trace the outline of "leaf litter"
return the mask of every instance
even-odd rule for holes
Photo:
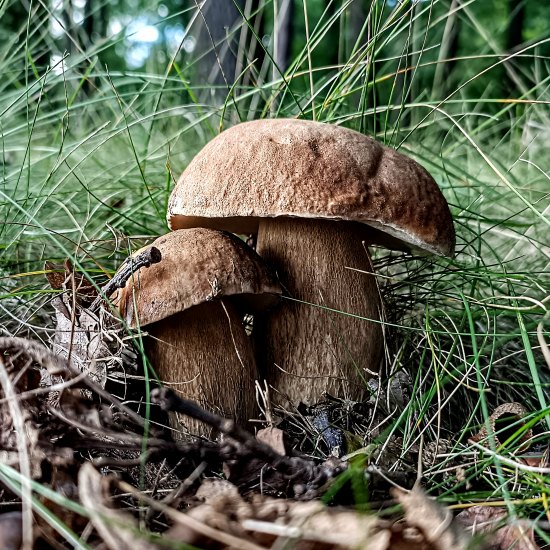
[[[66,263],[60,271],[49,266],[51,287],[62,291],[55,303],[57,328],[51,350],[39,342],[13,337],[0,338],[0,483],[1,489],[0,548],[68,548],[78,541],[82,548],[136,549],[142,550],[189,545],[201,548],[283,548],[313,549],[366,548],[375,550],[491,548],[537,549],[532,522],[514,517],[503,507],[473,506],[456,516],[421,489],[415,460],[426,469],[447,453],[454,442],[443,439],[409,451],[405,461],[400,438],[390,437],[384,447],[353,440],[353,423],[370,424],[373,437],[378,435],[369,405],[344,403],[329,399],[320,412],[308,410],[286,418],[276,428],[271,423],[254,435],[161,387],[152,391],[150,417],[114,396],[108,385],[114,371],[124,373],[130,363],[137,370],[138,357],[119,322],[101,302],[112,288],[99,294]],[[486,425],[470,440],[483,447],[497,431],[496,445],[505,444],[508,423],[512,432],[523,425],[526,412],[520,404],[508,403],[496,408]],[[208,423],[221,435],[215,440],[174,440],[165,415],[173,410]],[[289,435],[301,424],[308,425],[328,451],[324,459],[300,450]],[[357,489],[357,473],[370,498],[368,507],[354,505]],[[345,430],[327,437],[326,426],[345,411]],[[532,436],[531,427],[524,427],[520,449],[527,450]],[[448,468],[459,480],[463,464],[450,462]],[[408,391],[393,379],[391,393],[401,395]],[[547,466],[539,452],[537,466]],[[399,461],[409,469],[391,467]],[[342,441],[348,454],[343,456]]]

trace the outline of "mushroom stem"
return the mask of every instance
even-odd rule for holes
[[[324,393],[360,401],[366,393],[366,380],[371,377],[366,370],[378,372],[383,350],[383,330],[379,320],[383,318],[383,309],[376,280],[372,273],[372,262],[362,241],[369,241],[368,227],[353,222],[288,218],[268,218],[260,220],[256,250],[277,273],[288,295],[296,300],[285,299],[279,307],[260,320],[257,332],[259,340],[259,362],[262,373],[278,394],[271,397],[277,403],[284,404],[287,397],[294,406],[301,401],[310,404],[317,403]],[[309,304],[316,304],[342,312],[338,313]],[[359,316],[376,321],[372,322],[353,316]],[[349,267],[366,271],[361,273]]]
[[[253,417],[255,408],[254,387],[256,375],[256,367],[251,343],[242,324],[242,317],[228,298],[204,303],[152,324],[146,329],[150,336],[147,341],[147,352],[159,380],[185,398],[197,401],[204,408],[226,418],[231,418],[242,427]],[[213,436],[211,428],[196,420],[181,416],[179,422],[171,418],[172,427],[181,429],[182,423],[191,435]]]

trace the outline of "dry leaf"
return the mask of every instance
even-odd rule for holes
[[[408,493],[394,489],[393,494],[403,507],[405,512],[405,521],[409,527],[416,528],[422,534],[430,550],[463,550],[467,548],[470,541],[466,533],[453,523],[453,516],[451,512],[426,495],[420,488],[416,487]]]
[[[286,515],[280,517],[274,522],[269,522],[254,520],[244,520],[242,524],[244,528],[257,533],[271,534],[282,538],[293,539],[300,542],[294,546],[300,548],[317,548],[321,547],[338,548],[363,548],[368,546],[369,550],[386,550],[392,534],[386,529],[381,529],[381,524],[377,516],[364,514],[355,511],[332,509],[327,508],[317,501],[307,502],[296,502],[290,501]],[[262,512],[258,509],[257,513],[261,516]]]
[[[64,274],[52,271],[56,267],[47,262],[46,269],[50,271],[46,276],[52,289],[64,291],[52,300],[56,315],[56,328],[51,344],[54,353],[66,359],[70,359],[78,369],[88,374],[92,380],[104,388],[109,371],[121,369],[124,354],[128,346],[122,340],[122,324],[108,311],[100,306],[95,312],[88,308],[98,294],[87,280],[74,271],[72,264],[67,260],[64,266]],[[49,379],[45,374],[45,385],[51,385],[59,380]]]
[[[529,522],[525,520],[518,520],[508,523],[504,523],[508,516],[507,510],[503,508],[484,506],[474,506],[459,513],[456,518],[457,523],[470,530],[473,535],[486,535],[487,544],[484,548],[487,550],[507,550],[512,548],[515,550],[539,550],[539,546],[535,543],[533,530]]]
[[[284,432],[280,429],[271,427],[267,427],[258,431],[256,435],[256,439],[271,446],[277,452],[282,455],[286,455],[286,450],[284,444]]]
[[[125,548],[135,550],[159,550],[161,547],[146,540],[135,521],[131,515],[112,507],[106,485],[109,479],[100,475],[90,463],[86,463],[80,468],[78,479],[80,501],[89,513],[91,522],[99,533],[107,547],[111,550],[120,550]]]
[[[256,494],[249,503],[241,497],[233,484],[220,480],[207,480],[195,495],[205,502],[190,510],[187,515],[207,526],[241,538],[244,545],[259,545],[271,547],[279,540],[282,545],[289,541],[298,550],[366,547],[367,543],[369,550],[388,550],[391,534],[389,530],[383,528],[384,524],[375,515],[368,515],[349,510],[327,508],[320,501],[300,502],[284,499],[275,499]],[[168,537],[202,547],[211,547],[212,541],[188,525],[179,524],[167,533]]]

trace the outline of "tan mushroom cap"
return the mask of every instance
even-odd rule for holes
[[[281,287],[259,256],[242,241],[233,235],[209,229],[199,228],[172,232],[157,239],[151,244],[159,249],[162,255],[161,261],[146,268],[139,269],[115,297],[114,301],[126,322],[133,327],[137,325],[134,307],[134,299],[138,312],[139,324],[143,326],[156,322],[204,302],[224,297],[237,296],[246,311],[255,311],[263,309],[276,303],[281,292]]]
[[[414,160],[355,131],[329,124],[293,119],[274,119],[241,123],[225,131],[207,144],[195,157],[181,176],[170,198],[167,219],[172,229],[201,226],[241,233],[252,233],[257,230],[258,218],[271,217],[319,218],[362,222],[377,229],[373,241],[401,248],[412,248],[443,255],[453,255],[455,242],[455,232],[449,207],[437,184],[427,171]]]

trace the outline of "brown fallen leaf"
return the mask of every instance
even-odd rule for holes
[[[106,284],[98,295],[95,287],[84,277],[76,271],[70,261],[66,260],[62,269],[47,261],[45,265],[46,277],[52,289],[60,291],[52,300],[56,315],[56,328],[51,342],[54,353],[72,362],[80,371],[84,372],[99,385],[104,388],[109,374],[113,372],[123,372],[122,365],[135,367],[135,354],[130,343],[124,338],[125,332],[119,319],[111,313],[109,308],[101,306],[104,297],[109,296],[118,288],[141,266],[148,266],[161,260],[159,250],[151,246],[129,262],[124,263],[117,275]],[[46,384],[51,385],[57,381],[46,377]]]
[[[348,508],[326,507],[319,501],[304,502],[287,499],[277,499],[258,494],[249,499],[243,498],[232,483],[218,479],[206,479],[198,490],[194,499],[198,504],[183,513],[155,500],[124,482],[111,478],[112,484],[129,493],[140,502],[162,512],[173,525],[163,536],[170,540],[203,548],[237,548],[241,550],[260,550],[289,546],[297,550],[339,550],[361,548],[372,550],[465,550],[471,541],[470,537],[453,523],[451,513],[430,499],[420,489],[397,495],[405,510],[405,518],[394,522]],[[136,550],[149,550],[155,546],[139,546],[134,538],[144,536],[135,532],[136,526],[126,513],[112,508],[108,494],[109,479],[101,476],[88,464],[81,468],[79,479],[83,504],[89,508],[92,521],[108,548],[136,546]]]
[[[527,466],[535,468],[547,468],[549,465],[549,448],[547,447],[542,451],[535,451],[527,453],[520,455],[516,455],[517,462],[524,462]]]
[[[488,420],[497,445],[503,444],[510,435],[519,430],[523,426],[522,418],[527,415],[527,410],[520,403],[512,402],[508,402],[502,404],[494,409]],[[483,445],[488,446],[488,433],[487,426],[484,425],[479,432],[470,438],[472,441],[481,443]],[[519,449],[524,451],[528,449],[534,433],[529,429],[523,433],[519,440],[521,444]]]
[[[456,517],[456,522],[471,531],[473,535],[483,535],[486,541],[485,550],[506,550],[510,549],[519,550],[539,550],[539,546],[535,542],[533,529],[529,521],[523,520],[514,520],[507,523],[508,514],[507,509],[480,505],[472,507],[459,513]]]
[[[365,548],[371,550],[390,550],[389,542],[391,538],[391,531],[387,528],[387,524],[374,515],[362,513],[353,510],[328,508],[318,501],[303,502],[269,499],[262,503],[256,502],[254,509],[254,517],[241,520],[242,527],[254,535],[255,539],[270,547],[288,544],[300,550],[315,549]],[[275,508],[280,514],[271,521],[259,519],[267,515],[271,517]]]
[[[469,547],[470,539],[462,528],[454,523],[451,511],[440,505],[433,499],[429,498],[418,486],[408,493],[398,490],[393,490],[393,495],[403,507],[405,512],[404,522],[411,528],[417,529],[424,539],[424,545],[420,544],[415,548],[428,548],[432,550],[464,550]]]
[[[237,537],[244,542],[252,542],[240,524],[235,518],[243,516],[247,517],[250,513],[249,505],[241,498],[237,489],[232,483],[219,479],[206,479],[197,490],[195,497],[204,503],[193,508],[187,512],[186,516],[218,532],[222,532],[228,535]],[[211,547],[214,541],[221,542],[217,539],[198,529],[192,524],[176,521],[175,525],[167,534],[168,538],[178,540],[197,547]]]
[[[354,548],[367,547],[371,550],[388,550],[391,533],[385,528],[388,524],[380,520],[374,515],[369,515],[346,509],[328,508],[318,501],[302,502],[286,499],[275,499],[255,494],[249,503],[241,497],[233,484],[222,480],[205,480],[195,496],[205,502],[189,511],[187,515],[207,526],[242,539],[243,544],[253,544],[269,547],[286,544],[300,550]],[[212,543],[204,533],[197,532],[192,526],[179,524],[166,534],[171,538],[202,547],[210,547]]]
[[[146,540],[133,517],[129,514],[113,507],[108,489],[109,483],[109,478],[103,476],[89,463],[85,463],[80,469],[78,476],[79,495],[81,503],[88,511],[91,522],[102,538],[105,545],[111,550],[120,550],[124,548],[135,550],[158,550],[162,547]]]
[[[277,428],[272,427],[268,427],[259,430],[256,435],[256,439],[266,444],[271,446],[275,451],[282,455],[286,455],[286,451],[283,438],[284,438],[284,432]]]

